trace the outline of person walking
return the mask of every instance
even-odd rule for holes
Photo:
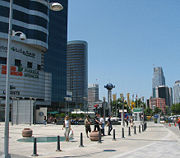
[[[69,135],[71,128],[71,122],[69,116],[67,115],[64,120],[64,122],[63,126],[65,129],[65,137],[66,141],[69,141]]]
[[[108,128],[108,135],[112,135],[111,134],[112,129],[113,129],[111,120],[111,116],[109,116],[107,124]]]
[[[47,124],[47,120],[45,115],[44,118],[43,124],[46,125]]]
[[[132,117],[130,119],[130,126],[133,127],[134,125],[134,121]]]
[[[100,130],[99,124],[100,124],[99,118],[99,114],[97,112],[96,115],[94,119],[94,131],[96,131],[96,128],[99,132]]]
[[[180,129],[180,117],[179,117],[177,122],[179,127],[179,131]]]
[[[105,135],[105,130],[104,129],[105,125],[104,116],[102,115],[100,119],[101,131],[101,132],[103,135],[104,137]]]
[[[128,117],[127,118],[126,116],[125,121],[128,128]]]
[[[89,138],[88,133],[89,132],[90,134],[91,130],[90,123],[91,125],[91,123],[89,115],[87,115],[85,121],[84,120],[85,129],[87,137],[88,138]]]

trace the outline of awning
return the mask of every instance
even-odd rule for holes
[[[59,114],[59,112],[57,111],[51,111],[53,112],[48,112],[48,114]]]

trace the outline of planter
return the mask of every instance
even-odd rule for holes
[[[22,136],[25,137],[32,137],[32,130],[29,128],[24,128],[22,132]]]
[[[90,140],[93,141],[98,141],[99,139],[99,131],[92,131],[90,134]]]

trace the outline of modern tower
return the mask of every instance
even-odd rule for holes
[[[75,41],[69,41],[67,47],[67,91],[73,92],[72,93],[72,102],[74,102],[76,108],[83,104],[85,97],[87,100],[88,86],[88,45],[86,41],[77,40]]]
[[[25,100],[32,99],[36,100],[36,105],[42,106],[46,106],[51,104],[51,72],[44,71],[44,55],[48,48],[48,37],[49,33],[48,29],[49,23],[49,13],[48,8],[49,6],[46,0],[39,1],[31,0],[14,0],[12,8],[13,9],[12,30],[16,32],[22,32],[26,35],[27,39],[22,41],[16,36],[11,36],[11,41],[10,58],[11,56],[10,65],[10,97],[13,98],[19,99],[19,103],[22,99]],[[7,45],[9,18],[9,12],[10,0],[1,0],[0,3],[0,74],[0,97],[3,98],[1,101],[2,105],[5,97],[6,92],[5,91],[6,66],[7,54]],[[23,110],[26,112],[24,116],[28,118],[29,115],[31,116],[31,114],[26,115],[28,113],[33,109],[30,104],[30,109],[28,108]],[[24,104],[24,107],[28,107],[28,104]]]
[[[109,83],[103,87],[106,88],[108,91],[108,103],[109,115],[111,115],[112,111],[111,107],[112,97],[112,89],[116,87],[112,84],[110,83]]]
[[[67,39],[67,34],[68,4],[68,0],[56,0],[56,2],[60,2],[63,6],[63,10],[59,12],[55,12],[51,11],[49,13],[49,32],[48,45],[48,49],[44,57],[44,70],[48,72],[52,73],[52,105],[60,105],[64,102],[64,98],[66,95],[66,59]]]
[[[49,20],[48,15],[48,4],[29,0],[24,1],[20,0],[14,0],[13,7],[13,11],[12,30],[22,32],[26,35],[27,39],[22,41],[16,36],[12,37],[10,56],[12,57],[10,63],[11,67],[10,84],[13,88],[10,93],[12,97],[20,97],[27,98],[32,97],[40,100],[44,100],[51,101],[51,73],[46,73],[43,69],[44,61],[43,59],[45,51],[48,49],[48,24]],[[4,96],[3,92],[5,88],[6,66],[7,44],[7,40],[9,11],[9,0],[1,0],[0,3],[0,65],[0,96]]]
[[[176,104],[180,103],[180,80],[179,80],[175,81],[175,83],[173,89],[174,95],[174,99],[173,103]]]
[[[155,88],[159,86],[164,86],[165,84],[165,79],[162,67],[155,67],[154,70],[153,74],[152,83],[153,97],[153,98],[157,97],[155,95]]]

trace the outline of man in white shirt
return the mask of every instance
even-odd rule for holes
[[[100,119],[101,128],[101,132],[103,135],[104,137],[105,135],[105,130],[104,132],[105,122],[103,114]]]

